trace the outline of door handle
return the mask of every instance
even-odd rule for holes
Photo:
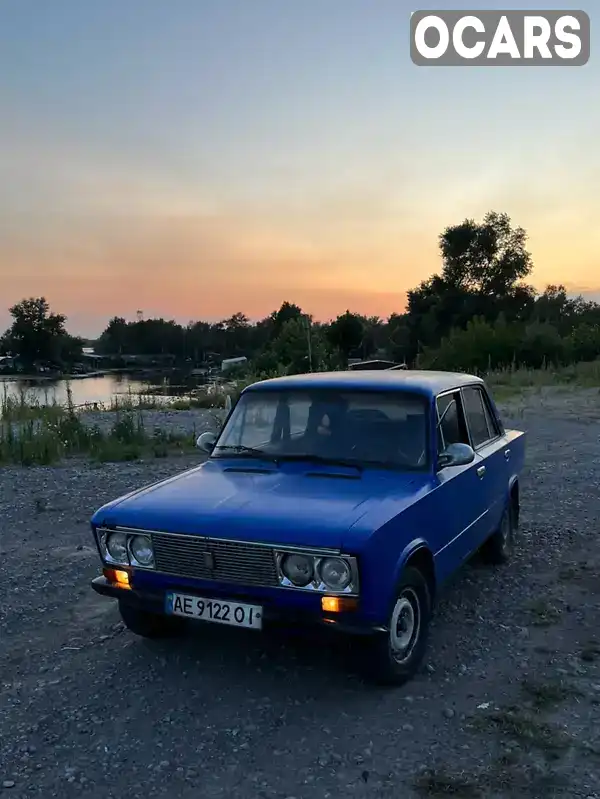
[[[484,476],[486,471],[486,467],[483,465],[477,468],[477,475],[481,480]]]
[[[511,451],[510,449],[506,449],[504,452],[505,459],[508,460],[510,459]]]

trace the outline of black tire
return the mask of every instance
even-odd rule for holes
[[[389,615],[387,634],[378,634],[368,642],[364,655],[363,672],[369,681],[382,685],[399,686],[411,679],[419,669],[426,650],[432,607],[431,594],[427,580],[419,570],[413,567],[404,569]],[[404,635],[406,643],[401,651],[398,647]]]
[[[123,600],[119,600],[119,611],[123,622],[128,630],[141,637],[151,639],[171,638],[180,635],[183,630],[183,619],[173,618],[137,608]]]
[[[492,535],[484,544],[481,550],[482,557],[485,562],[494,565],[504,564],[510,560],[513,554],[515,542],[516,525],[515,522],[515,515],[512,503],[509,503],[504,511],[497,530]]]

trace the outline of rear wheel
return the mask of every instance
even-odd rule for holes
[[[128,629],[135,634],[144,638],[155,639],[175,637],[183,631],[183,620],[137,608],[123,600],[119,600],[119,611],[123,622]]]
[[[485,543],[482,548],[481,553],[485,561],[491,564],[503,564],[510,560],[514,552],[516,527],[515,522],[515,513],[511,502],[509,503],[504,511],[499,525],[497,529]]]
[[[403,573],[390,614],[387,633],[379,635],[368,644],[364,669],[367,677],[371,680],[383,685],[401,685],[413,677],[422,662],[426,649],[431,611],[431,597],[427,580],[419,570],[413,567],[407,567]]]

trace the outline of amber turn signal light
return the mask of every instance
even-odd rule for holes
[[[332,613],[338,613],[348,611],[352,611],[356,609],[358,604],[356,599],[351,597],[323,596],[321,603],[323,612]]]
[[[103,568],[103,575],[110,583],[119,588],[128,589],[131,587],[129,573],[124,570],[109,568]]]

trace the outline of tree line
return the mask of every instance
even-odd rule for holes
[[[382,357],[414,366],[482,372],[515,364],[536,368],[548,363],[563,364],[600,358],[600,304],[569,296],[563,285],[550,285],[540,293],[525,281],[534,268],[524,228],[514,227],[508,215],[491,211],[480,222],[470,219],[446,228],[439,236],[441,270],[407,293],[406,309],[384,320],[347,311],[330,322],[318,322],[293,302],[284,302],[279,309],[254,324],[241,311],[217,323],[198,321],[183,325],[165,318],[128,320],[115,316],[94,344],[96,353],[120,358],[127,355],[170,356],[175,363],[217,364],[226,357],[247,356],[254,373],[264,374],[344,367],[349,358]],[[51,312],[44,298],[24,300],[10,309],[14,322],[0,340],[0,353],[17,354],[25,363],[47,361],[67,365],[81,356],[82,340],[67,333],[65,316]]]

